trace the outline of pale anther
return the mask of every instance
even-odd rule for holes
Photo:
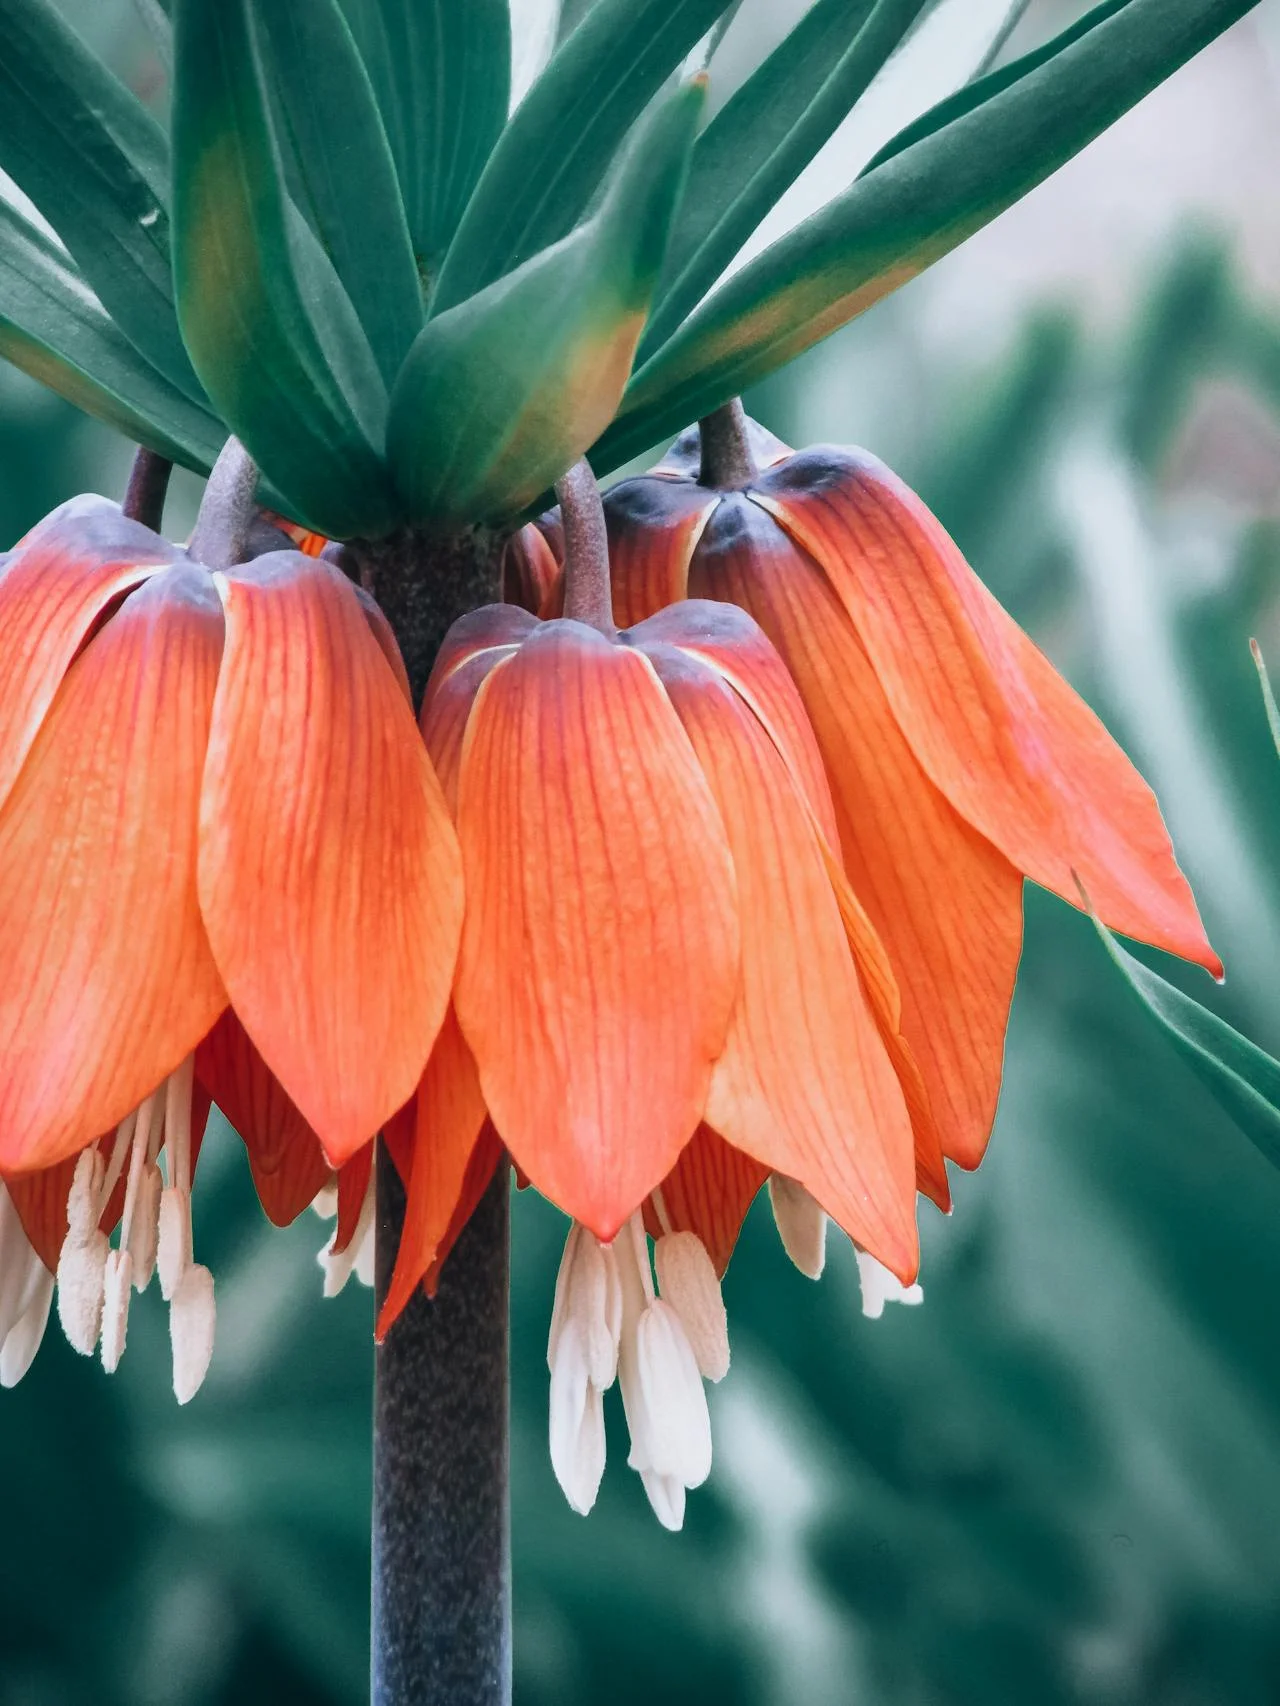
[[[862,1312],[867,1319],[880,1319],[887,1301],[912,1306],[923,1303],[923,1290],[918,1282],[905,1287],[893,1273],[865,1250],[858,1249],[856,1255],[861,1292]]]
[[[46,1329],[54,1293],[54,1278],[41,1266],[31,1302],[0,1343],[0,1388],[11,1388],[19,1382],[28,1370],[41,1343]]]
[[[730,1359],[727,1320],[719,1279],[705,1246],[695,1232],[668,1232],[655,1242],[654,1255],[659,1293],[679,1314],[701,1375],[716,1383],[728,1373]]]
[[[773,1174],[769,1180],[769,1196],[778,1232],[788,1257],[800,1272],[815,1280],[821,1276],[825,1264],[826,1214],[806,1189],[794,1180],[780,1174]]]
[[[133,1278],[131,1256],[126,1250],[109,1250],[106,1261],[104,1276],[104,1296],[101,1333],[101,1361],[107,1373],[115,1372],[125,1348],[130,1298]]]
[[[173,1387],[178,1403],[184,1405],[193,1398],[203,1382],[212,1356],[216,1319],[213,1278],[208,1268],[197,1263],[187,1267],[173,1295],[170,1306],[170,1333],[173,1363]]]

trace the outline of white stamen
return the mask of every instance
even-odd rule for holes
[[[81,1152],[77,1160],[67,1202],[68,1238],[82,1238],[88,1236],[97,1230],[104,1203],[105,1164],[96,1146]]]
[[[606,1457],[602,1394],[617,1377],[618,1341],[622,1323],[622,1294],[613,1247],[602,1245],[589,1230],[575,1222],[570,1228],[558,1274],[548,1344],[548,1364],[550,1371],[550,1433],[552,1466],[572,1508],[585,1515],[595,1503]]]
[[[856,1252],[858,1271],[861,1290],[863,1315],[870,1319],[880,1319],[887,1301],[910,1306],[919,1305],[923,1300],[923,1290],[918,1282],[906,1287],[884,1265],[860,1247]]]
[[[682,1322],[701,1375],[716,1383],[727,1374],[730,1364],[727,1319],[719,1280],[704,1244],[694,1232],[667,1233],[656,1241],[654,1255],[660,1296],[676,1310]]]
[[[106,1260],[104,1276],[104,1295],[101,1332],[101,1360],[106,1373],[114,1372],[125,1349],[130,1298],[133,1279],[131,1255],[125,1250],[109,1250]]]
[[[329,1299],[341,1293],[353,1273],[361,1284],[372,1287],[374,1279],[376,1190],[375,1169],[371,1167],[369,1179],[355,1229],[345,1249],[339,1252],[334,1249],[338,1233],[336,1227],[328,1245],[317,1254],[317,1261],[324,1271],[323,1296]],[[338,1210],[335,1196],[334,1213]]]
[[[105,1271],[109,1247],[106,1235],[95,1229],[91,1233],[79,1235],[69,1232],[61,1251],[57,1273],[57,1295],[59,1319],[68,1342],[82,1355],[93,1355],[101,1328],[104,1293]]]
[[[194,1081],[194,1055],[189,1055],[169,1076],[165,1084],[165,1103],[164,1124],[166,1152],[170,1163],[169,1183],[184,1191],[189,1199],[191,1188],[191,1109]]]
[[[157,1258],[161,1295],[167,1301],[172,1301],[183,1276],[192,1263],[192,1231],[190,1198],[188,1192],[170,1183],[161,1191],[158,1215]]]
[[[17,1208],[4,1184],[0,1180],[0,1345],[31,1306],[42,1276],[47,1276],[47,1270],[28,1239]]]
[[[652,1508],[662,1526],[672,1532],[679,1532],[683,1525],[686,1503],[686,1488],[676,1476],[661,1475],[649,1470],[641,1470],[641,1480]]]
[[[643,1441],[634,1441],[630,1461],[632,1468],[651,1469],[661,1475],[674,1475],[688,1488],[700,1485],[710,1473],[712,1453],[709,1413],[703,1384],[689,1340],[676,1310],[659,1298],[644,1311],[637,1325],[636,1365],[647,1425]]]
[[[807,1190],[795,1181],[781,1174],[772,1174],[768,1182],[769,1194],[776,1225],[786,1253],[800,1272],[815,1280],[821,1276],[825,1262],[826,1215]]]
[[[337,1176],[335,1173],[326,1185],[322,1187],[310,1205],[311,1209],[322,1219],[329,1220],[336,1218],[338,1211],[338,1189]]]
[[[28,1370],[43,1339],[51,1308],[54,1292],[54,1279],[41,1262],[34,1295],[29,1305],[0,1342],[0,1388],[8,1389],[16,1386]]]
[[[581,1321],[570,1320],[559,1337],[550,1379],[550,1452],[553,1469],[572,1509],[585,1516],[595,1504],[605,1464],[605,1440],[602,1390],[592,1381]]]
[[[213,1277],[208,1268],[198,1264],[187,1266],[173,1295],[170,1305],[170,1332],[173,1361],[173,1387],[179,1405],[187,1404],[200,1388],[208,1369],[214,1345],[216,1318]]]
[[[163,1188],[163,1179],[158,1166],[152,1160],[143,1170],[139,1184],[133,1222],[128,1239],[128,1248],[132,1260],[134,1289],[141,1293],[149,1285],[156,1268],[158,1245],[160,1204]]]

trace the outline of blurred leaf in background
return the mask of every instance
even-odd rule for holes
[[[589,1522],[566,1509],[546,1458],[546,1331],[563,1223],[530,1192],[517,1200],[512,1312],[516,1696],[521,1705],[715,1706],[1272,1706],[1280,1673],[1280,1378],[1272,1302],[1280,1289],[1280,1181],[1155,1031],[1109,963],[1089,920],[1032,891],[1001,1118],[982,1176],[958,1179],[952,1220],[924,1208],[925,1307],[862,1321],[852,1251],[836,1247],[818,1287],[789,1268],[764,1213],[753,1212],[726,1283],[735,1368],[713,1397],[717,1465],[677,1539],[655,1527],[635,1477],[610,1473]],[[921,492],[995,591],[1097,707],[1156,786],[1230,975],[1225,989],[1151,954],[1147,961],[1272,1053],[1280,1047],[1280,787],[1247,639],[1280,658],[1280,315],[1243,284],[1228,244],[1185,234],[1119,327],[1106,334],[1069,298],[1011,326],[990,358],[963,348],[923,364],[907,327],[923,301],[913,286],[746,399],[749,410],[793,443],[858,429]],[[218,1278],[219,1341],[207,1387],[186,1411],[171,1402],[163,1313],[143,1298],[131,1318],[129,1363],[111,1382],[53,1335],[28,1380],[0,1398],[0,1451],[8,1467],[0,1583],[0,1706],[239,1706],[366,1699],[371,1299],[354,1288],[325,1305],[314,1256],[326,1233],[310,1216],[283,1234],[262,1223],[239,1147],[224,1129],[207,1143],[198,1240]],[[125,457],[112,437],[7,371],[0,378],[0,517],[8,540],[73,488],[120,489]]]

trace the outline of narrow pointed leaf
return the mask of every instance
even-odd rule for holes
[[[985,99],[885,161],[734,276],[703,305],[632,380],[622,415],[592,459],[605,471],[662,439],[781,366],[940,258],[1031,190],[1244,13],[1253,0],[1131,0],[1114,12],[1108,0],[1088,29],[1076,28],[988,81]]]
[[[710,123],[695,147],[686,194],[673,235],[656,306],[641,347],[641,360],[658,348],[702,298],[763,217],[835,131],[923,9],[923,0],[819,0]]]
[[[511,65],[511,23],[505,0],[339,0],[375,93],[393,158],[424,293],[439,272],[448,245],[507,116]]]
[[[226,437],[226,430],[209,411],[185,395],[154,369],[124,336],[62,251],[10,205],[0,201],[0,356],[73,403],[140,443],[200,472],[207,471]]]
[[[385,414],[385,388],[350,301],[325,254],[285,195],[261,72],[244,0],[179,0],[175,6],[174,257],[179,318],[192,359],[217,407],[301,521],[334,537],[383,532],[394,520],[392,495],[379,449]]]
[[[131,342],[168,378],[197,400],[202,394],[182,343],[174,308],[169,249],[167,142],[158,124],[137,100],[91,52],[46,0],[0,0],[0,167],[9,174],[53,226],[105,307]]]
[[[727,0],[600,0],[563,44],[508,123],[476,188],[447,256],[432,311],[449,309],[565,236],[583,217],[629,129],[656,92],[727,5]]]
[[[413,520],[439,527],[514,515],[564,472],[609,420],[621,395],[661,261],[705,90],[696,80],[663,104],[641,127],[597,215],[568,238],[448,313],[431,320],[419,336],[393,393],[387,443],[392,468]]]
[[[1241,1130],[1274,1166],[1280,1167],[1280,1064],[1225,1022],[1160,977],[1127,952],[1095,917],[1094,922],[1108,953],[1140,1001],[1188,1065]]]
[[[1278,754],[1280,754],[1280,708],[1277,704],[1261,649],[1256,639],[1251,639],[1250,644],[1251,651],[1259,676],[1268,723]]]
[[[301,8],[291,0],[255,0],[273,60],[274,80],[289,128],[313,223],[365,332],[385,383],[390,386],[424,319],[418,275],[392,157],[370,83],[337,0],[310,0]]]

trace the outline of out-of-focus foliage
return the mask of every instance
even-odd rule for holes
[[[758,1206],[726,1280],[735,1367],[712,1397],[717,1463],[679,1538],[653,1523],[615,1427],[601,1502],[587,1522],[566,1509],[547,1462],[545,1338],[563,1224],[529,1193],[515,1210],[513,1455],[517,1684],[520,1705],[726,1706],[1270,1706],[1280,1670],[1280,1376],[1273,1301],[1280,1287],[1280,1181],[1157,1033],[1109,962],[1088,919],[1033,891],[998,1131],[981,1174],[959,1179],[953,1219],[924,1211],[926,1305],[863,1322],[850,1250],[837,1247],[817,1287],[790,1270]],[[1280,787],[1247,639],[1280,656],[1280,532],[1269,512],[1280,489],[1280,328],[1241,295],[1223,252],[1202,242],[1176,256],[1119,341],[1089,343],[1067,313],[1037,319],[991,371],[936,373],[894,412],[864,408],[881,449],[934,505],[997,592],[1098,706],[1156,785],[1229,973],[1225,989],[1165,961],[1159,969],[1273,1053],[1280,1044]],[[261,1223],[237,1146],[223,1132],[207,1145],[197,1238],[218,1278],[219,1338],[208,1386],[185,1412],[170,1400],[162,1312],[138,1303],[122,1370],[110,1380],[67,1350],[55,1328],[25,1384],[0,1398],[6,1544],[0,1557],[0,1706],[246,1706],[365,1698],[371,1310],[368,1292],[322,1304],[313,1256],[324,1230],[310,1218],[283,1235]],[[4,524],[8,538],[84,477],[93,449],[82,425],[22,390],[4,392]],[[830,374],[856,399],[899,310],[887,308],[747,404],[786,437],[830,432]]]

